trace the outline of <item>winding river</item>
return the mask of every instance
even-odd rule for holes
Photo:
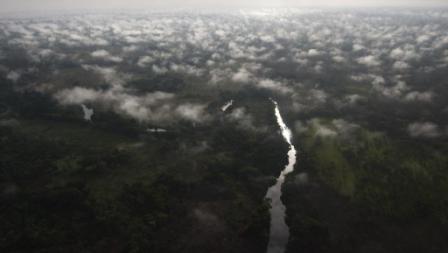
[[[281,189],[287,174],[293,171],[296,160],[296,156],[297,152],[295,148],[292,144],[292,133],[283,120],[277,102],[271,99],[275,106],[275,115],[283,137],[289,145],[288,158],[288,163],[280,174],[276,181],[276,184],[270,187],[265,197],[271,201],[271,206],[270,213],[271,217],[270,234],[267,252],[270,253],[284,253],[289,237],[289,228],[285,222],[286,208],[280,199],[282,194]]]

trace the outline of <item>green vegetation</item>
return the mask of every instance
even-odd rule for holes
[[[80,108],[55,106],[51,99],[32,92],[20,94],[5,90],[6,103],[12,112],[3,117],[12,118],[18,122],[17,126],[0,125],[0,179],[2,189],[0,215],[0,252],[27,252],[34,251],[57,252],[63,251],[86,252],[211,252],[260,252],[266,248],[269,229],[268,203],[264,200],[265,192],[284,163],[285,144],[274,131],[255,132],[221,120],[213,123],[214,127],[196,127],[183,124],[173,124],[167,133],[145,133],[145,128],[135,122],[112,113],[97,111],[93,122],[83,122]],[[246,108],[258,108],[254,113],[268,115],[272,108],[255,105],[260,100],[244,101]],[[263,119],[274,128],[273,116]]]
[[[300,156],[297,170],[288,177],[283,196],[287,207],[287,221],[291,229],[291,242],[288,247],[290,252],[294,252],[298,248],[317,252],[438,252],[447,246],[444,237],[447,231],[448,198],[446,194],[448,187],[448,158],[443,155],[448,149],[446,143],[436,140],[425,143],[419,141],[395,139],[385,135],[371,132],[361,128],[348,139],[336,136],[326,137],[317,137],[312,130],[297,138],[300,148]],[[308,173],[311,182],[300,183],[295,179],[302,172]],[[430,249],[424,247],[430,240],[433,244]]]

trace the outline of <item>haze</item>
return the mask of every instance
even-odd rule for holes
[[[65,9],[69,10],[78,9],[105,9],[122,8],[126,9],[147,8],[185,8],[208,7],[279,7],[302,6],[330,6],[335,7],[358,6],[367,6],[371,7],[386,6],[426,6],[443,5],[447,4],[447,0],[380,0],[376,1],[372,0],[276,0],[246,0],[242,1],[236,0],[154,0],[147,1],[143,0],[80,0],[76,1],[70,0],[2,0],[0,4],[2,12],[21,11],[46,10],[56,10]]]

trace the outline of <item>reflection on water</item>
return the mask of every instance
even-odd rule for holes
[[[284,253],[289,237],[289,227],[286,225],[285,220],[286,209],[281,200],[281,196],[282,194],[281,189],[287,174],[293,171],[296,160],[296,150],[291,141],[292,135],[291,131],[284,122],[279,110],[278,104],[276,101],[272,100],[275,106],[275,115],[283,137],[289,145],[288,158],[288,163],[277,179],[276,184],[269,188],[265,197],[271,201],[271,207],[270,212],[271,218],[269,243],[267,253]]]
[[[233,101],[233,100],[229,100],[231,101],[228,101],[225,105],[221,107],[221,109],[224,113],[231,105],[232,107]]]
[[[84,120],[88,121],[92,121],[91,120],[92,115],[93,117],[94,111],[93,109],[90,109],[83,104],[81,105],[84,115]]]

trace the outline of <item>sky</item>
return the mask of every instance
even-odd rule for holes
[[[42,10],[69,9],[69,10],[78,9],[96,9],[125,8],[129,9],[142,8],[152,8],[156,7],[171,8],[213,7],[267,7],[274,6],[278,7],[299,6],[338,6],[342,7],[347,6],[413,6],[417,5],[422,6],[427,6],[441,4],[448,4],[448,0],[0,0],[0,9],[2,12],[19,11]]]

